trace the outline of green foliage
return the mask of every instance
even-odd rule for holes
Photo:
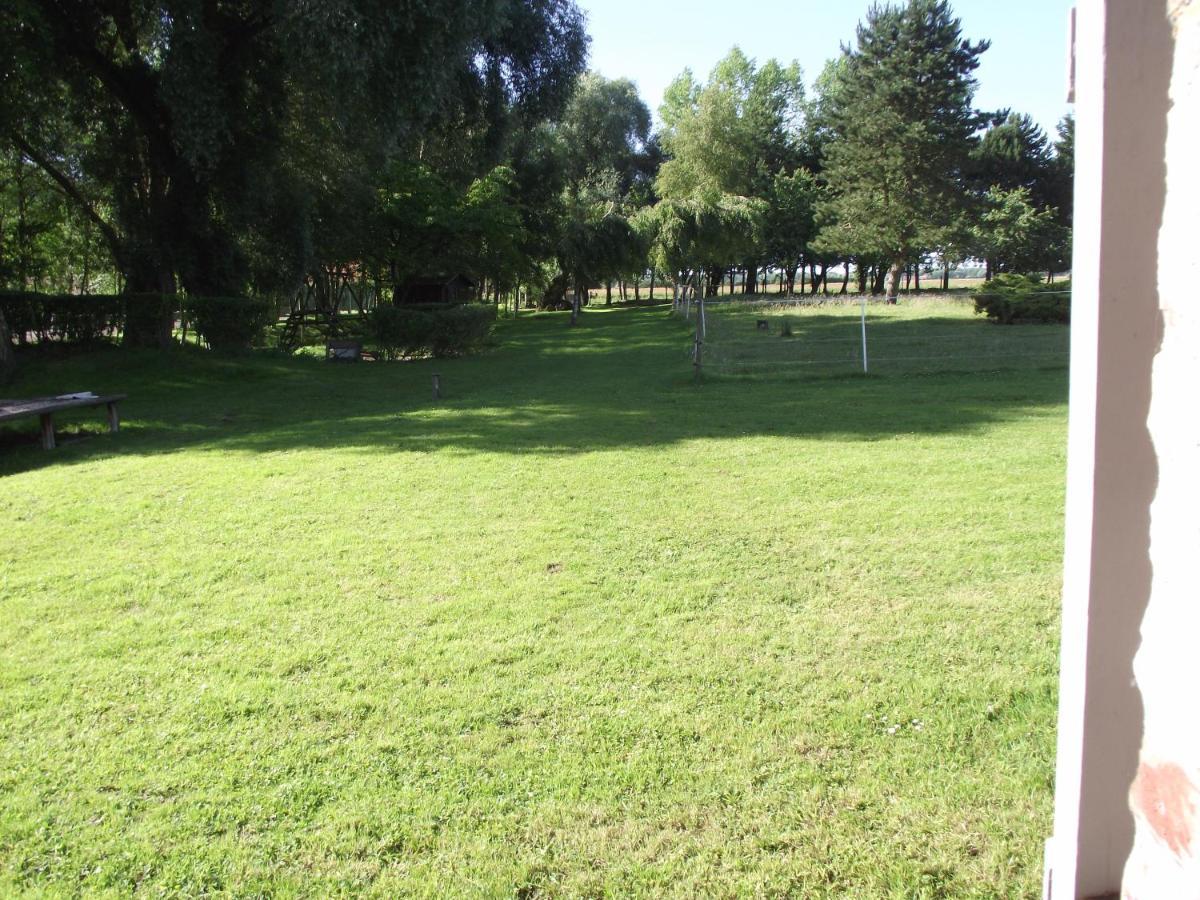
[[[1022,187],[1010,190],[990,189],[984,199],[983,211],[975,228],[975,246],[978,252],[990,261],[995,272],[1032,273],[1067,268],[1070,251],[1070,232],[1060,221],[1056,210],[1034,205],[1028,189]]]
[[[1049,177],[1054,158],[1046,134],[1027,114],[1011,113],[986,131],[971,153],[967,169],[968,178],[984,190],[997,187],[1006,190],[1027,189],[1039,205],[1046,205],[1048,201]]]
[[[25,157],[36,163],[101,231],[130,290],[172,292],[178,283],[193,295],[239,295],[252,287],[274,288],[293,283],[316,262],[363,259],[371,232],[362,205],[390,160],[419,157],[427,144],[461,183],[494,165],[508,133],[561,111],[583,66],[586,47],[583,15],[571,0],[511,0],[501,3],[419,0],[399,6],[370,0],[284,1],[272,4],[174,1],[69,5],[19,1],[0,7],[0,127]],[[436,152],[447,135],[456,144],[451,155]]]
[[[118,295],[47,294],[32,292],[0,292],[0,308],[13,335],[21,342],[27,333],[40,341],[52,341],[85,345],[94,343],[117,333],[123,325],[126,297]]]
[[[404,306],[380,305],[371,312],[367,336],[384,358],[391,359],[430,356],[441,358],[466,355],[482,348],[491,336],[496,320],[494,307],[482,305],[434,306]]]
[[[798,159],[800,123],[804,97],[802,72],[795,61],[786,67],[772,59],[760,67],[736,47],[714,69],[706,85],[699,85],[687,70],[668,88],[660,113],[663,123],[661,140],[668,157],[659,174],[656,188],[663,198],[686,199],[699,194],[726,194],[750,197],[766,197],[776,173],[793,169]]]
[[[669,273],[676,273],[726,267],[744,259],[761,245],[767,205],[760,200],[730,195],[696,196],[685,200],[665,199],[640,215],[638,227],[651,249],[651,258],[656,268]]]
[[[811,243],[817,233],[815,213],[821,197],[821,190],[811,173],[802,168],[792,173],[777,173],[774,177],[766,207],[764,227],[764,245],[767,261],[793,272],[809,252]]]
[[[1034,323],[1066,323],[1070,321],[1071,281],[1046,282],[1035,276],[1012,274],[1002,274],[984,283],[980,293],[973,295],[976,311],[999,324]]]
[[[886,258],[894,268],[911,261],[936,240],[935,232],[952,222],[964,199],[957,175],[965,165],[980,118],[971,106],[976,85],[973,75],[988,42],[972,43],[962,38],[960,23],[944,0],[911,0],[902,6],[872,6],[858,30],[855,48],[846,48],[839,66],[827,70],[832,100],[825,105],[829,135],[825,145],[824,174],[830,191],[822,212],[821,248],[832,253],[863,253]]]
[[[569,184],[582,184],[599,172],[609,169],[618,175],[617,191],[622,197],[629,192],[642,171],[643,156],[650,135],[651,117],[649,110],[639,96],[635,85],[627,79],[609,80],[595,73],[588,73],[581,79],[564,112],[558,135],[564,160],[564,172]]]
[[[194,296],[187,299],[186,308],[189,321],[210,348],[224,352],[245,350],[260,343],[266,328],[275,318],[276,310],[274,302],[264,297],[248,297]]]

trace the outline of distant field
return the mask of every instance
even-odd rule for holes
[[[985,281],[981,278],[951,278],[950,291],[963,291],[980,287]],[[940,293],[941,289],[940,277],[922,278],[921,291],[902,291],[902,294]],[[670,300],[672,296],[672,288],[656,283],[653,298],[659,300]],[[827,292],[818,292],[817,296],[838,295],[841,289],[841,276],[830,280]],[[773,278],[764,291],[760,289],[760,294],[777,295],[781,293],[779,283]],[[605,300],[605,290],[601,288],[590,291],[591,302],[603,304]],[[647,300],[651,298],[648,283],[640,287],[640,299]],[[847,287],[847,293],[857,295],[857,282],[852,278]],[[729,285],[726,281],[722,286],[718,296],[726,297],[730,296]],[[616,283],[613,287],[613,303],[621,303]],[[627,285],[627,301],[634,300],[632,285]],[[739,297],[743,296],[742,288],[740,284],[734,294]],[[804,296],[812,296],[807,287]],[[798,283],[795,297],[800,295]]]
[[[502,323],[495,350],[470,359],[342,366],[269,354],[220,359],[190,347],[171,356],[110,350],[26,367],[9,391],[22,396],[83,389],[129,392],[123,432],[108,437],[90,414],[66,419],[59,451],[40,452],[32,428],[0,428],[0,896],[563,896],[1008,898],[1040,896],[1042,844],[1051,827],[1067,373],[1061,367],[796,378],[790,373],[692,380],[688,326],[661,307],[586,312],[573,330],[563,314],[528,314]],[[877,331],[992,327],[937,307],[900,306]],[[801,323],[805,335],[854,323],[827,309]],[[431,373],[441,374],[444,401],[430,402]]]
[[[1069,360],[1069,329],[1061,325],[998,326],[976,314],[970,298],[933,294],[905,297],[899,305],[888,305],[877,299],[868,303],[866,311],[866,349],[868,370],[879,375],[1048,368],[1066,368]],[[741,298],[708,301],[705,308],[704,360],[706,373],[771,377],[788,374],[830,375],[863,372],[863,333],[861,299],[817,298],[755,302]],[[697,307],[690,306],[693,322]]]

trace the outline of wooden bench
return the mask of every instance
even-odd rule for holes
[[[55,448],[55,438],[53,417],[55,413],[72,409],[106,406],[110,433],[119,432],[119,417],[117,404],[127,396],[123,394],[109,395],[77,394],[52,397],[8,400],[0,398],[0,422],[36,415],[40,418],[42,448],[49,449]]]

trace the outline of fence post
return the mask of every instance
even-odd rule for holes
[[[866,321],[866,312],[867,304],[865,293],[861,295],[861,318],[862,340],[862,360],[864,373],[869,372],[868,363],[867,334]]]

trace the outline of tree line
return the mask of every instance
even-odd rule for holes
[[[560,306],[612,281],[653,281],[711,293],[728,278],[753,294],[768,270],[789,290],[826,288],[829,271],[855,272],[860,289],[895,293],[905,272],[935,262],[945,271],[967,259],[985,259],[989,273],[1062,271],[1069,265],[1073,124],[1065,119],[1053,143],[1027,115],[974,108],[975,70],[988,42],[967,40],[948,2],[926,0],[872,7],[838,57],[825,65],[808,96],[799,63],[756,62],[735,48],[702,82],[687,70],[668,88],[657,127],[632,82],[588,73],[586,19],[571,0],[324,0],[319,4],[290,0],[9,0],[0,11],[0,285],[25,290],[315,297],[333,303],[348,286],[383,302],[402,301],[412,279],[461,273],[475,279],[494,302],[516,290],[543,306]]]

